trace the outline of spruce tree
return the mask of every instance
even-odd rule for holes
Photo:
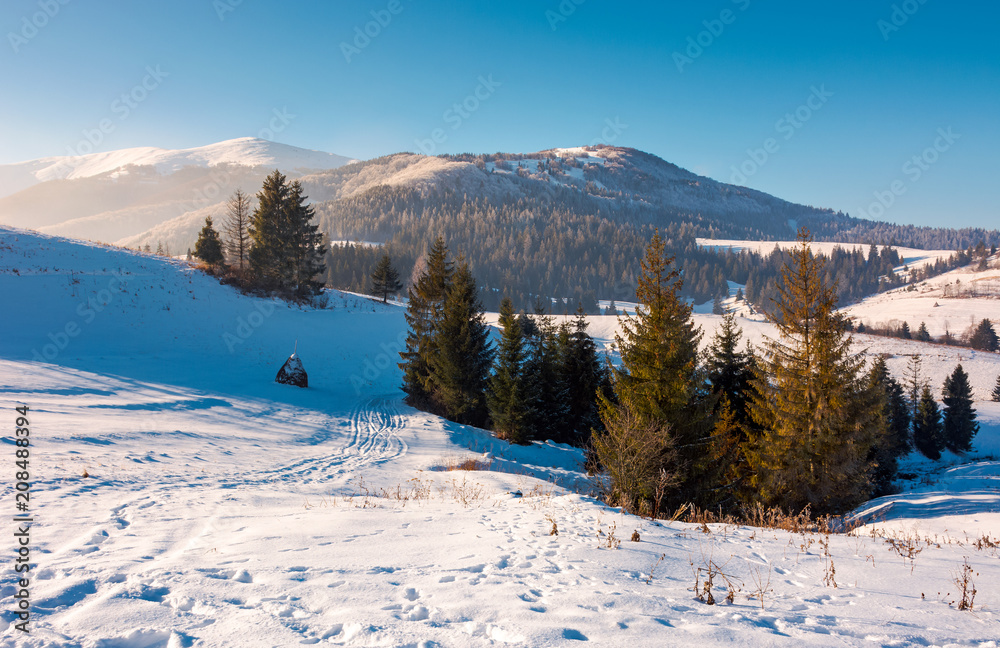
[[[925,322],[922,321],[915,336],[916,340],[924,342],[930,341],[930,335]]]
[[[604,312],[604,315],[617,316],[619,312],[616,307],[614,299],[612,299],[609,303]]]
[[[974,349],[986,351],[995,352],[1000,348],[1000,341],[989,319],[983,319],[979,324],[969,339],[969,346]]]
[[[991,396],[992,401],[996,402],[1000,402],[1000,376],[998,376],[996,382],[994,389]]]
[[[493,354],[488,327],[485,322],[474,279],[467,264],[462,262],[455,271],[445,296],[441,316],[434,329],[435,353],[429,358],[430,380],[430,400],[442,415],[453,421],[482,427],[486,425],[488,415],[485,398],[485,392],[493,359]]]
[[[814,512],[840,512],[859,504],[872,493],[870,450],[881,434],[878,393],[863,379],[863,357],[851,353],[852,338],[843,319],[835,313],[835,290],[823,282],[822,261],[810,252],[811,237],[804,227],[799,231],[798,242],[782,272],[774,320],[779,332],[779,339],[765,339],[761,370],[751,411],[754,419],[763,429],[762,437],[750,455],[760,496],[767,503],[797,510],[809,505]]]
[[[388,294],[396,294],[402,287],[398,273],[392,265],[391,260],[388,253],[384,253],[375,267],[371,274],[372,286],[373,294],[383,296],[383,303],[386,303]]]
[[[601,425],[597,403],[598,393],[607,389],[609,383],[607,373],[598,354],[596,344],[587,332],[588,324],[582,304],[577,310],[572,327],[566,326],[567,339],[561,346],[562,360],[560,364],[561,378],[567,389],[567,408],[565,430],[566,442],[578,446],[587,446],[592,429],[599,429]]]
[[[943,430],[945,447],[955,453],[964,453],[972,450],[972,440],[979,430],[976,411],[973,407],[972,393],[968,375],[963,369],[961,364],[958,364],[952,374],[945,380],[942,393],[944,406],[943,419]]]
[[[909,402],[911,419],[915,419],[921,395],[921,390],[926,384],[926,380],[921,377],[921,369],[922,361],[919,355],[914,354],[908,361],[905,384],[906,391]]]
[[[716,505],[726,504],[730,506],[742,499],[749,499],[745,488],[751,475],[746,453],[751,444],[755,442],[760,432],[750,416],[750,401],[755,388],[753,383],[756,367],[756,361],[748,347],[744,352],[739,350],[742,332],[736,323],[736,316],[732,313],[725,315],[706,353],[705,370],[712,392],[718,399],[714,412],[715,422],[712,435],[713,445],[712,456],[716,474]]]
[[[913,439],[914,447],[926,457],[935,461],[941,458],[941,452],[945,447],[944,433],[939,409],[928,385],[923,385],[916,413],[913,419]]]
[[[657,231],[648,245],[643,259],[636,294],[638,305],[635,316],[624,316],[620,321],[621,332],[616,335],[616,345],[621,358],[620,366],[612,368],[612,383],[616,404],[607,399],[602,400],[601,417],[605,425],[635,418],[642,422],[643,429],[670,435],[669,439],[653,446],[672,449],[670,454],[659,458],[662,470],[677,476],[677,484],[667,498],[677,502],[694,500],[709,487],[701,479],[710,441],[711,423],[709,412],[712,403],[706,397],[704,380],[698,365],[698,344],[702,332],[693,323],[690,305],[680,297],[681,279],[673,258],[666,253],[663,240]],[[653,507],[667,503],[655,501]],[[599,452],[598,460],[605,463]]]
[[[898,458],[911,451],[910,432],[910,409],[902,387],[888,371],[884,356],[880,355],[876,357],[868,376],[871,386],[878,391],[881,402],[881,415],[884,423],[878,427],[885,430],[885,434],[878,438],[870,456],[877,464],[873,475],[874,489],[873,495],[889,494],[898,469]]]
[[[313,279],[325,271],[324,256],[327,248],[323,243],[323,235],[312,222],[315,216],[315,209],[306,203],[307,199],[298,180],[291,183],[285,208],[287,214],[286,218],[290,229],[290,239],[287,243],[290,255],[291,271],[291,281],[289,286],[297,297],[302,298],[318,293],[323,284]]]
[[[527,387],[523,372],[526,355],[524,336],[518,319],[513,313],[512,301],[505,296],[501,303],[499,323],[501,330],[501,339],[498,346],[493,374],[489,381],[487,392],[487,402],[493,429],[499,438],[515,443],[529,443],[529,425],[532,413],[528,404]]]
[[[267,289],[281,289],[290,284],[292,277],[290,260],[291,226],[288,221],[287,204],[289,196],[289,188],[285,176],[276,170],[265,178],[261,191],[257,195],[257,205],[251,218],[248,230],[251,238],[251,245],[248,255],[249,269],[258,285]]]
[[[536,334],[528,339],[529,356],[524,366],[523,372],[527,386],[529,407],[533,413],[529,426],[531,439],[552,440],[558,442],[567,442],[566,428],[569,411],[569,402],[568,391],[561,365],[563,357],[559,330],[555,327],[552,317],[544,314],[540,306],[536,304],[536,315],[530,319],[534,322]],[[563,336],[564,343],[568,334]]]
[[[211,217],[206,217],[205,224],[199,234],[195,247],[195,255],[210,266],[217,266],[224,261],[223,248],[218,232],[214,229]]]
[[[445,297],[454,273],[453,263],[448,257],[448,251],[443,238],[438,236],[427,255],[424,270],[410,288],[408,292],[409,301],[405,317],[409,328],[405,349],[400,354],[402,361],[399,366],[403,371],[403,391],[407,394],[406,403],[418,408],[426,408],[430,406],[431,381],[430,360],[436,353],[435,329],[441,316]]]

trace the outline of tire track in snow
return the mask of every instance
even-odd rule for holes
[[[405,425],[405,419],[394,400],[386,397],[378,397],[357,405],[349,416],[349,431],[347,443],[334,453],[304,458],[263,472],[258,479],[242,480],[244,484],[264,483],[275,481],[293,481],[303,483],[311,483],[350,473],[365,466],[382,463],[404,455],[409,447],[396,433]],[[327,432],[309,438],[313,439],[327,439],[334,435]]]

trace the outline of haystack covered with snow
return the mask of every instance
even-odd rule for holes
[[[286,361],[279,371],[275,379],[277,383],[293,385],[304,388],[308,387],[308,376],[297,354],[293,353]]]

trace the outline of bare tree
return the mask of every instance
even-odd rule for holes
[[[251,241],[248,229],[251,217],[250,198],[241,189],[237,189],[230,198],[227,204],[227,218],[224,226],[226,237],[226,250],[233,263],[241,272],[245,271]]]

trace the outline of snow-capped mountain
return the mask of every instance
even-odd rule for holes
[[[151,166],[160,174],[172,174],[186,167],[213,167],[225,164],[277,167],[288,172],[301,173],[310,170],[333,169],[355,161],[346,157],[321,151],[306,149],[252,137],[243,137],[194,148],[174,150],[152,147],[139,147],[75,156],[48,157],[14,164],[0,165],[0,197],[7,196],[40,182],[86,178],[114,172],[126,173],[129,166]]]

